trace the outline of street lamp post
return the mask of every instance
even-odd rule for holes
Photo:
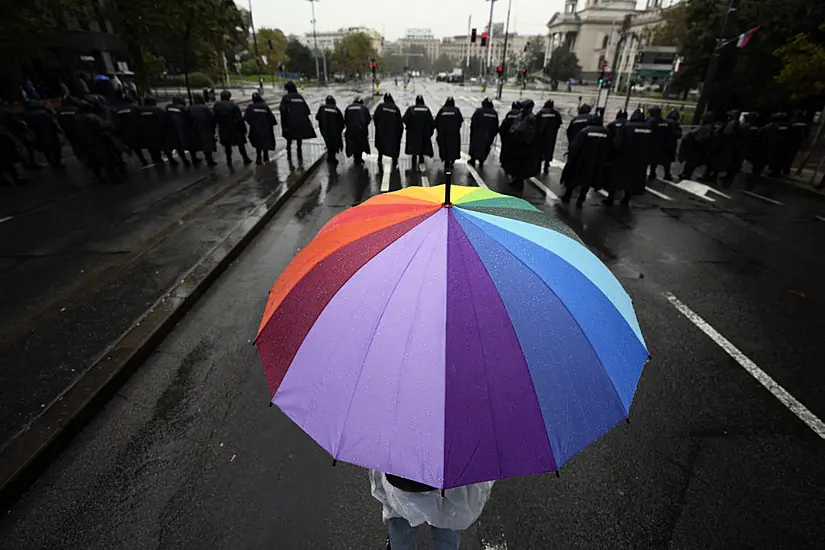
[[[263,94],[262,68],[254,23],[254,20],[252,10],[252,0],[249,0],[250,25],[252,33],[256,63],[259,88],[258,89],[259,93]]]
[[[492,49],[493,29],[493,24],[494,4],[496,0],[485,0],[491,3],[488,29],[488,33],[486,57],[486,67],[485,76],[488,80],[489,78],[491,62]]]
[[[500,102],[502,96],[503,84],[502,76],[505,81],[507,77],[507,52],[509,32],[509,25],[512,1],[513,0],[508,0],[508,8],[506,24],[502,61],[501,65],[503,70],[499,81],[497,98]]]
[[[318,49],[316,27],[316,21],[314,8],[314,4],[320,0],[306,0],[311,3],[312,9],[312,18],[311,22],[313,27],[313,42],[314,46],[313,53],[315,59],[316,73],[316,81],[320,83],[321,81],[321,76],[318,58]],[[326,60],[324,56],[324,78],[323,82],[326,86]]]

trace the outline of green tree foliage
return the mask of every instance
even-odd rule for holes
[[[13,62],[24,63],[36,57],[41,53],[44,39],[60,20],[64,20],[76,13],[81,14],[85,13],[84,4],[78,0],[42,0],[38,2],[17,2],[12,0],[0,2],[0,51],[6,63]]]
[[[261,56],[262,70],[265,74],[269,74],[277,72],[280,64],[282,63],[286,66],[290,66],[290,60],[289,45],[292,43],[280,29],[272,29],[263,27],[256,32],[258,51]],[[250,43],[249,49],[254,55],[255,47],[255,43]],[[262,61],[266,57],[266,64]],[[270,42],[272,46],[270,50]]]
[[[455,66],[455,64],[447,55],[442,53],[439,56],[433,64],[432,68],[433,72],[439,73],[446,72],[451,72]]]
[[[553,52],[550,59],[545,68],[545,74],[553,80],[562,81],[566,81],[570,79],[578,79],[581,74],[581,69],[578,58],[575,53],[561,49],[553,50]]]
[[[540,70],[544,67],[545,61],[545,43],[543,37],[537,37],[531,38],[526,47],[526,51],[524,53],[524,62],[529,71],[535,71]]]
[[[367,74],[370,70],[369,65],[370,61],[373,57],[373,48],[371,39],[366,33],[360,32],[354,32],[348,34],[341,43],[337,44],[332,54],[332,71],[337,72],[344,73],[349,76],[357,74]]]
[[[720,50],[719,72],[709,91],[711,109],[720,113],[732,108],[760,110],[788,109],[794,90],[791,77],[779,78],[785,64],[782,53],[785,46],[793,43],[798,35],[807,35],[812,43],[822,43],[822,35],[817,28],[825,19],[825,2],[812,2],[808,0],[748,0],[742,2],[734,23],[729,25],[724,38],[726,43]],[[689,0],[666,12],[666,26],[655,34],[655,41],[668,41],[676,44],[685,61],[673,81],[675,90],[697,87],[704,79],[728,5],[728,1],[708,0]],[[735,48],[736,37],[757,25],[761,27],[745,48]],[[813,96],[807,95],[808,100],[813,100]]]
[[[774,53],[782,60],[783,66],[776,80],[788,90],[794,99],[806,99],[821,100],[825,95],[825,23],[822,23],[816,33],[800,34],[796,35],[792,41]]]
[[[298,73],[310,77],[316,76],[316,65],[311,49],[293,37],[288,43],[286,49],[287,56],[289,60],[286,66],[289,72]],[[322,63],[321,52],[319,52],[318,60],[320,68]]]

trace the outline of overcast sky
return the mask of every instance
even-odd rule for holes
[[[472,16],[472,26],[481,30],[489,19],[490,2],[481,0],[362,0],[319,0],[315,5],[318,31],[334,30],[341,27],[362,26],[370,27],[382,32],[387,40],[394,40],[403,36],[407,28],[430,28],[436,37],[466,34],[468,16]],[[255,26],[279,28],[287,34],[302,34],[311,31],[311,6],[308,0],[293,0],[287,3],[271,0],[251,0]],[[546,34],[546,24],[555,11],[563,12],[564,0],[512,0],[511,30],[523,34]],[[507,13],[507,1],[496,0],[494,21],[505,22]],[[236,0],[239,5],[248,7],[248,1]],[[579,0],[579,8],[583,7],[584,0]]]

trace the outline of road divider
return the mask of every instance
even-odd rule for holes
[[[746,195],[763,201],[772,204],[779,206],[784,206],[784,203],[768,197],[746,190],[741,191]]]

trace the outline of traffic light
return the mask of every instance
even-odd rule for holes
[[[377,64],[377,63],[374,58],[371,61],[371,67],[373,78],[374,80],[376,76]]]
[[[477,29],[475,28],[474,27],[471,31],[471,43],[475,43],[476,42],[477,34]]]
[[[499,65],[496,70],[499,77],[501,77],[503,73],[503,66],[501,65]]]
[[[488,38],[487,32],[483,32],[481,36],[481,46],[483,47],[487,45],[487,36]]]
[[[599,86],[600,90],[602,87],[603,89],[604,81],[605,74],[603,70],[600,72],[599,79]]]

